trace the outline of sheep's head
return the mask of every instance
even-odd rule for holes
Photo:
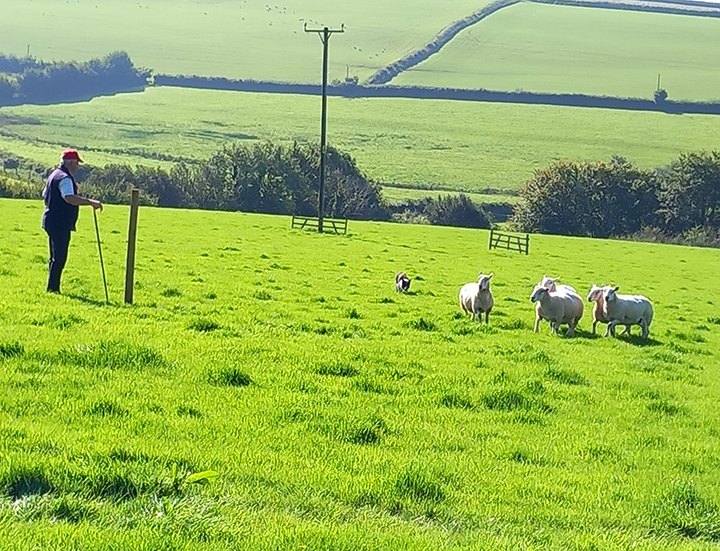
[[[620,287],[613,287],[609,286],[603,288],[603,297],[606,302],[612,302],[618,299],[616,294]]]
[[[538,283],[534,289],[532,295],[531,293],[530,299],[532,302],[536,302],[540,301],[547,296],[550,291],[548,288]]]
[[[538,285],[547,288],[550,292],[554,292],[556,289],[556,285],[560,278],[561,277],[553,278],[544,275],[541,281]]]
[[[479,291],[489,290],[490,284],[490,279],[493,277],[494,273],[490,273],[489,275],[486,275],[481,272],[478,277]]]
[[[604,287],[598,287],[594,284],[593,284],[587,298],[588,301],[591,302],[600,300],[603,296]]]

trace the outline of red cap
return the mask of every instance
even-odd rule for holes
[[[61,159],[64,160],[75,160],[79,163],[83,162],[78,153],[77,150],[71,149],[67,149],[62,152]]]

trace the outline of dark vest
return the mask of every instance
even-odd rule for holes
[[[47,230],[52,231],[75,231],[80,207],[71,205],[64,200],[60,192],[59,185],[62,180],[69,177],[72,181],[74,190],[74,194],[78,194],[78,187],[73,177],[65,167],[61,166],[51,173],[48,178],[46,183],[45,200],[45,209],[42,220],[42,227]]]

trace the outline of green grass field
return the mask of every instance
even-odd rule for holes
[[[142,208],[140,218],[134,307],[121,305],[127,207],[109,206],[99,219],[112,304],[105,306],[91,214],[84,209],[73,241],[61,297],[44,294],[46,243],[39,226],[40,202],[0,199],[0,320],[0,548],[18,550],[210,550],[359,549],[712,550],[720,539],[720,489],[717,474],[720,445],[717,363],[720,341],[714,274],[720,270],[718,250],[533,235],[530,255],[486,250],[486,231],[353,222],[346,237],[289,230],[289,217]],[[577,338],[552,337],[546,324],[534,335],[530,290],[543,274],[557,274],[584,294],[592,283],[615,282],[625,291],[646,293],[656,305],[650,340],[591,338],[587,310]],[[486,328],[462,316],[456,303],[458,288],[481,271],[492,272],[496,307]],[[403,269],[414,278],[410,295],[396,295],[392,276]],[[192,475],[211,471],[219,476],[207,484],[193,483]]]
[[[662,86],[673,100],[720,100],[720,77],[711,60],[720,58],[720,20],[711,18],[557,6],[523,3],[501,10],[461,33],[437,54],[393,80],[393,84],[512,90],[652,98],[660,73]]]
[[[348,72],[363,79],[431,39],[441,29],[456,19],[463,17],[483,5],[469,0],[420,0],[412,2],[385,2],[381,0],[366,0],[362,2],[310,0],[284,0],[280,3],[249,2],[245,0],[147,0],[129,3],[123,0],[74,0],[70,2],[51,0],[3,0],[3,16],[0,20],[0,53],[26,55],[28,46],[32,55],[45,60],[85,60],[117,50],[126,50],[137,66],[149,67],[160,73],[209,75],[236,78],[304,82],[320,82],[322,46],[316,35],[304,35],[303,22],[309,22],[309,27],[346,25],[347,34],[334,36],[331,41],[330,79],[343,79]],[[58,41],[48,29],[61,24],[69,24],[70,40]]]
[[[676,159],[681,153],[715,149],[720,131],[720,117],[557,107],[428,100],[329,98],[328,142],[353,155],[366,175],[381,182],[444,186],[475,192],[486,188],[517,189],[538,170],[559,159],[594,161],[619,155],[645,168],[664,166]],[[4,107],[0,113],[37,119],[41,124],[0,126],[0,148],[54,165],[59,151],[70,145],[85,150],[88,163],[100,165],[110,162],[158,164],[153,159],[141,159],[141,155],[154,152],[183,157],[206,158],[229,142],[242,140],[319,141],[320,99],[316,97],[195,90],[159,87],[137,93],[98,98],[88,102],[61,105]]]

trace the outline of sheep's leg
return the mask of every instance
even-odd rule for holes
[[[627,324],[629,325],[625,325],[625,330],[620,334],[622,335],[626,335],[631,336],[631,325]]]
[[[592,335],[596,335],[596,326],[598,322],[598,320],[594,320],[592,326]]]
[[[604,337],[607,338],[610,334],[610,324],[609,322],[607,327],[606,328],[606,332],[605,330]]]
[[[486,326],[489,322],[489,311],[486,311],[485,316],[485,320]]]
[[[539,332],[539,326],[541,319],[539,316],[537,316],[535,321],[534,332],[537,333]]]
[[[618,322],[615,320],[611,320],[608,325],[608,331],[613,338],[616,336],[615,332],[615,328]]]
[[[571,320],[568,325],[568,330],[565,335],[565,336],[570,337],[574,336],[574,330],[576,326],[577,322],[577,320]]]
[[[644,320],[640,320],[640,323],[642,331],[642,339],[647,340],[649,333],[649,328],[647,322]]]
[[[559,323],[551,321],[551,323],[550,321],[552,333],[556,335],[558,334],[559,324]]]

